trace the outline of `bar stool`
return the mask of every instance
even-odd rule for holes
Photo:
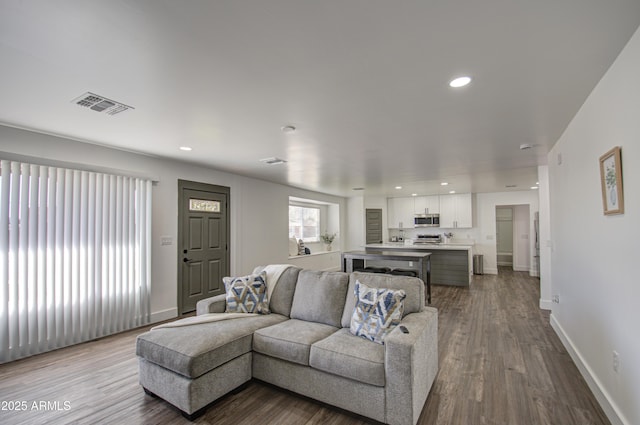
[[[390,273],[392,275],[404,276],[417,277],[418,275],[416,271],[411,269],[405,269],[398,268],[391,270]]]
[[[380,267],[368,266],[363,269],[364,272],[371,273],[375,273],[386,274],[390,273],[391,269],[387,267]]]

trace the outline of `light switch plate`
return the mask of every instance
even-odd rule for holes
[[[173,241],[171,236],[162,236],[161,239],[161,246],[165,246],[172,245]]]

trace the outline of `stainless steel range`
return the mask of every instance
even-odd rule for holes
[[[442,235],[439,234],[437,235],[418,234],[416,238],[414,240],[414,244],[437,244],[442,243]]]

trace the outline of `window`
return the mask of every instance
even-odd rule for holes
[[[189,199],[189,210],[199,212],[220,212],[221,204],[219,201],[208,200],[196,199]]]
[[[151,200],[152,184],[151,180],[1,160],[0,165],[0,310],[0,363],[85,341],[146,324],[150,319],[150,282]]]
[[[320,228],[320,209],[316,207],[309,207],[294,205],[289,205],[289,235],[297,239],[301,239],[305,242],[319,242]]]

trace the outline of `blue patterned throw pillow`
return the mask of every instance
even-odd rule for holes
[[[355,335],[363,337],[380,344],[384,344],[384,339],[388,333],[392,331],[401,321],[404,309],[404,301],[406,294],[404,290],[395,290],[384,288],[371,288],[366,285],[356,281],[355,286],[356,305],[350,323],[350,332]]]
[[[223,277],[226,293],[226,313],[245,313],[270,314],[269,308],[266,281],[266,274],[264,271],[258,274],[253,274],[241,277]]]

